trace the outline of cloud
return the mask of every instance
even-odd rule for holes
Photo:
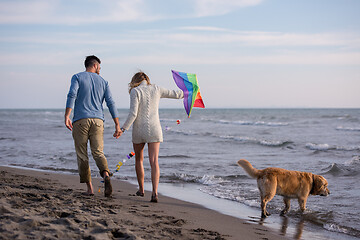
[[[284,47],[289,46],[315,46],[319,47],[340,46],[351,48],[360,48],[360,37],[359,33],[343,32],[307,33],[276,32],[243,31],[238,31],[228,30],[221,28],[195,26],[193,27],[182,27],[182,32],[172,34],[168,34],[167,38],[172,41],[188,43],[211,44],[227,44],[232,43],[237,45],[252,46],[260,46],[267,47],[280,46]]]
[[[146,12],[144,0],[109,0],[105,1],[99,0],[85,1],[87,0],[73,1],[69,4],[70,1],[58,0],[46,0],[24,1],[26,0],[12,1],[9,0],[0,2],[0,24],[59,24],[74,25],[94,23],[111,22],[144,21],[155,20],[155,17],[149,14],[143,14]]]
[[[3,50],[0,64],[9,66],[22,65],[42,65],[46,66],[65,65],[71,63],[77,63],[79,59],[88,54],[89,50],[94,50],[106,57],[108,63],[164,65],[169,64],[225,65],[262,64],[280,64],[287,65],[302,64],[307,65],[311,64],[318,65],[360,65],[360,36],[356,33],[322,33],[308,34],[272,32],[258,32],[254,31],[242,32],[220,28],[204,26],[187,26],[168,30],[150,29],[143,31],[133,31],[104,34],[101,39],[96,39],[96,33],[86,32],[62,32],[38,34],[25,37],[21,35],[17,36],[9,36],[5,35],[0,37],[0,43],[4,45],[9,44],[21,44],[22,49],[27,47],[27,51],[13,49],[9,51]],[[48,46],[42,50],[32,50],[35,45],[42,46]],[[46,51],[49,47],[57,50],[50,52]]]
[[[225,53],[221,55],[217,54],[195,55],[191,56],[183,53],[160,53],[156,55],[150,54],[125,56],[111,55],[106,57],[106,64],[128,64],[136,66],[143,65],[285,65],[346,65],[353,66],[360,65],[360,52],[342,53],[310,52],[290,52],[281,54],[260,54],[256,56],[252,55]],[[0,64],[4,66],[15,66],[24,65],[28,66],[32,65],[37,66],[57,66],[70,64],[78,64],[79,60],[83,58],[88,52],[80,50],[76,52],[56,53],[24,53],[20,54],[16,53],[3,54],[0,60]]]
[[[199,31],[217,32],[224,32],[224,31],[228,32],[230,30],[223,28],[208,26],[183,26],[185,27],[180,27],[177,29],[182,30]]]
[[[50,0],[48,1],[39,0],[35,1],[0,1],[0,23],[4,24],[11,23],[41,23],[45,19],[49,19],[54,12],[59,1]]]
[[[54,24],[77,25],[96,23],[105,23],[128,22],[134,21],[139,22],[151,21],[168,19],[189,18],[223,15],[242,7],[253,6],[262,2],[262,0],[185,0],[179,3],[177,0],[160,0],[156,1],[136,0],[90,0],[92,1],[84,0],[71,1],[63,0],[35,0],[31,1],[25,0],[4,0],[0,2],[0,24]],[[173,7],[175,3],[177,7]]]
[[[260,55],[256,56],[248,55],[239,55],[227,54],[221,55],[191,56],[183,54],[179,54],[147,55],[120,57],[115,57],[107,60],[108,63],[120,64],[134,64],[136,65],[143,64],[176,65],[250,65],[307,65],[360,65],[360,52],[350,53],[319,53],[313,52],[309,53],[293,52],[295,53],[282,54]]]
[[[128,31],[103,33],[101,39],[97,38],[97,34],[89,32],[61,32],[57,31],[50,34],[46,33],[33,35],[4,35],[0,36],[0,43],[19,43],[28,44],[32,43],[54,45],[72,45],[76,44],[83,45],[88,44],[96,46],[108,46],[125,45],[150,44],[167,46],[182,45],[189,47],[196,47],[200,45],[203,47],[210,47],[214,45],[218,47],[226,46],[243,47],[251,46],[265,48],[278,47],[284,49],[292,49],[298,47],[311,47],[334,48],[355,50],[359,50],[360,46],[360,37],[359,33],[353,32],[335,32],[313,33],[272,32],[246,31],[236,31],[222,28],[207,26],[185,26],[177,28],[164,30],[156,29],[150,29],[138,31]]]
[[[199,17],[214,16],[219,15],[223,15],[233,11],[239,8],[254,6],[259,4],[263,2],[263,0],[196,0],[195,2],[195,6],[196,16]]]

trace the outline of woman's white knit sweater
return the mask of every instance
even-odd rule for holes
[[[183,92],[180,90],[170,90],[154,85],[148,85],[144,79],[139,86],[132,89],[130,93],[130,111],[126,121],[123,126],[124,129],[128,130],[133,123],[132,135],[132,139],[133,143],[140,143],[163,142],[163,136],[158,111],[160,98],[170,98],[179,99],[183,98]]]

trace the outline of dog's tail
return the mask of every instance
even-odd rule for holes
[[[248,174],[250,176],[253,178],[257,178],[259,175],[260,174],[260,170],[257,169],[252,166],[247,160],[243,159],[240,160],[236,163],[243,168]]]

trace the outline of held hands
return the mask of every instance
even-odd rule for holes
[[[113,118],[115,125],[115,131],[113,135],[113,137],[115,137],[117,139],[121,136],[123,132],[120,127],[119,120],[118,118]]]
[[[122,132],[119,125],[116,125],[115,127],[115,131],[113,135],[113,137],[115,137],[117,139],[122,135],[123,131]]]

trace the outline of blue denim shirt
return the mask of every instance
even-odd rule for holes
[[[104,120],[103,105],[104,99],[111,114],[112,118],[118,118],[118,113],[116,107],[109,88],[108,82],[96,73],[88,72],[81,72],[74,75],[71,80],[71,84],[69,92],[67,96],[67,100],[66,107],[74,109],[73,123],[74,122],[81,119],[88,118],[98,118]]]

